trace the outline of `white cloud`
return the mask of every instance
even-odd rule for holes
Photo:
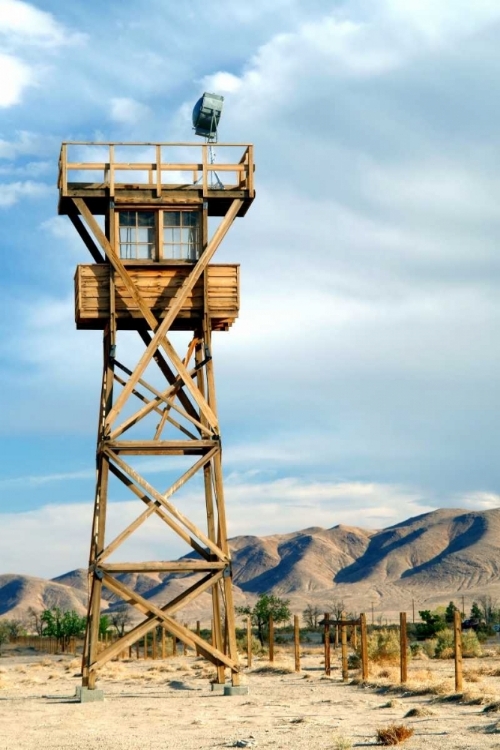
[[[12,206],[22,198],[37,198],[46,196],[52,192],[52,188],[48,184],[31,181],[21,181],[16,182],[0,184],[0,208],[4,208]]]
[[[151,114],[149,107],[131,98],[124,97],[122,98],[111,98],[111,110],[110,114],[111,118],[117,122],[127,124],[135,124],[146,119]]]
[[[316,525],[330,527],[339,523],[370,528],[392,524],[407,517],[432,510],[420,497],[419,493],[405,488],[358,482],[310,482],[296,478],[285,478],[268,482],[254,483],[244,477],[227,483],[226,494],[228,508],[229,530],[230,535],[285,533]],[[86,566],[88,554],[88,541],[92,512],[92,503],[77,503],[69,505],[54,504],[26,512],[0,514],[0,547],[2,554],[0,565],[2,571],[53,577],[73,568]],[[150,519],[113,558],[119,560],[175,559],[187,551],[185,545],[160,521]],[[138,516],[144,508],[139,502],[123,500],[110,503],[107,527],[107,543]],[[203,527],[203,502],[201,492],[182,491],[182,500],[177,502],[183,513]],[[45,553],[50,548],[50,557]]]
[[[56,147],[59,146],[59,139],[55,137],[43,135],[35,132],[24,130],[20,130],[15,133],[11,140],[0,138],[0,159],[14,160],[19,156],[31,155],[29,156],[43,156],[52,155]]]
[[[0,0],[0,34],[5,35],[9,44],[24,43],[29,43],[52,47],[70,44],[74,44],[82,39],[83,35],[68,32],[50,13],[43,11],[31,4],[20,0]]]
[[[32,69],[16,56],[10,54],[0,53],[0,68],[2,72],[0,79],[0,107],[5,108],[10,107],[20,102],[24,90],[29,86],[35,84],[35,75]]]

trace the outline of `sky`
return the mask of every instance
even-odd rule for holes
[[[335,0],[213,1],[87,0],[28,2],[0,0],[0,364],[0,572],[50,577],[87,564],[95,476],[95,444],[100,376],[101,334],[75,330],[73,277],[76,265],[90,258],[67,217],[57,217],[57,160],[62,140],[192,141],[191,109],[204,90],[225,96],[219,136],[226,142],[255,143],[257,197],[246,217],[235,221],[215,260],[241,264],[241,312],[231,331],[213,336],[230,534],[271,534],[342,523],[377,529],[441,507],[486,510],[500,505],[500,466],[498,462],[500,283],[500,151],[499,147],[500,5],[496,0]],[[128,559],[172,559],[186,551],[153,524],[131,541]],[[111,502],[109,533],[118,532],[142,510],[118,487]],[[202,496],[196,481],[180,496],[181,509],[196,519]],[[146,469],[158,486],[168,486],[168,470],[154,461]]]

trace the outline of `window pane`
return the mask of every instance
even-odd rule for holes
[[[136,231],[135,227],[120,227],[120,242],[136,242]]]
[[[186,244],[189,242],[190,236],[190,229],[188,228],[184,228],[180,230],[181,240],[182,244]]]
[[[142,227],[154,227],[155,223],[155,214],[152,212],[138,212],[138,225]]]
[[[144,259],[149,259],[153,257],[153,246],[149,244],[139,244],[135,247],[137,247],[137,258]]]
[[[164,222],[164,226],[180,226],[180,212],[176,211],[165,211],[163,216]]]
[[[182,220],[183,226],[198,226],[199,212],[183,212],[183,218]]]
[[[154,243],[154,230],[150,228],[146,227],[139,227],[137,230],[137,241],[140,242]]]
[[[119,226],[136,226],[136,212],[129,212],[125,211],[119,213]]]
[[[168,242],[172,243],[174,241],[173,234],[174,231],[173,228],[165,228],[164,231],[164,242]]]
[[[133,250],[134,246],[130,244],[121,244],[120,247],[120,257],[125,259],[129,259],[133,257]]]

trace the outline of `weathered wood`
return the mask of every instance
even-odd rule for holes
[[[110,307],[108,288],[110,265],[104,263],[101,255],[101,265],[78,265],[75,276],[75,321],[78,329],[103,329],[109,317]],[[152,262],[150,267],[138,264],[126,266],[131,278],[140,290],[145,301],[159,320],[164,318],[175,294],[184,279],[188,277],[191,267],[187,265],[165,265]],[[239,315],[239,267],[235,265],[220,266],[210,265],[207,271],[211,324],[217,329],[219,320],[224,322],[224,327],[230,326]],[[200,324],[203,313],[203,292],[201,280],[187,296],[170,330],[186,330],[189,326],[193,329]],[[118,329],[131,329],[134,321],[137,328],[142,324],[138,307],[119,278],[116,287],[116,316]]]
[[[270,615],[268,624],[269,652],[269,662],[274,663],[274,621],[272,615]]]
[[[153,561],[149,562],[127,563],[111,563],[103,564],[99,563],[99,568],[110,573],[117,573],[134,572],[138,573],[162,571],[167,572],[203,572],[211,570],[222,570],[228,566],[223,562],[203,562],[192,560],[193,561],[175,562],[161,562]]]
[[[463,687],[462,660],[462,633],[461,614],[459,610],[455,610],[454,615],[454,651],[455,673],[455,692],[458,693],[462,691]]]
[[[301,672],[300,657],[300,632],[299,617],[296,615],[294,615],[294,652],[295,672]]]
[[[348,660],[347,637],[347,626],[346,622],[345,613],[342,613],[341,618],[341,624],[340,628],[341,634],[341,649],[342,671],[342,679],[344,682],[348,680]]]
[[[368,656],[367,626],[365,613],[361,613],[360,618],[360,630],[361,652],[361,670],[362,680],[364,681],[368,680],[369,673]]]
[[[330,676],[331,672],[331,663],[330,640],[330,615],[327,611],[324,615],[324,661],[325,675]]]
[[[407,651],[408,647],[407,636],[407,623],[406,612],[401,612],[400,615],[400,681],[402,684],[406,683],[408,678],[407,663]]]
[[[247,667],[250,669],[252,666],[252,654],[253,656],[252,648],[253,642],[252,625],[251,616],[247,616],[246,626],[247,628]]]

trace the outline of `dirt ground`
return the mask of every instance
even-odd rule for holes
[[[98,685],[105,693],[105,702],[84,704],[74,703],[75,687],[80,684],[78,660],[70,656],[49,656],[10,648],[0,658],[0,750],[79,750],[194,750],[236,747],[287,749],[343,750],[376,745],[376,729],[394,723],[403,723],[414,729],[414,736],[403,744],[409,750],[459,750],[469,748],[500,748],[500,684],[500,658],[466,660],[463,701],[449,700],[453,690],[453,664],[449,661],[411,661],[407,691],[395,693],[390,683],[397,683],[398,668],[372,665],[370,687],[341,682],[337,654],[332,654],[332,677],[324,677],[320,650],[304,649],[301,674],[294,673],[291,657],[281,650],[272,670],[265,659],[255,659],[252,670],[244,670],[244,680],[250,691],[248,696],[226,697],[210,693],[211,666],[193,656],[171,658],[163,661],[139,660],[113,662],[103,669]],[[406,717],[409,710],[418,708],[421,715]]]

